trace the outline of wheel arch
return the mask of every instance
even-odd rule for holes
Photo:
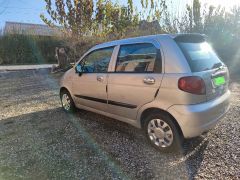
[[[164,110],[159,108],[151,107],[152,108],[148,108],[143,111],[140,116],[140,125],[142,129],[144,126],[144,122],[147,116],[151,113],[159,113],[164,114],[170,117],[175,125],[176,125],[176,127],[181,135],[183,135],[182,129],[181,128],[179,124],[175,118],[168,112]]]
[[[66,91],[69,93],[75,104],[75,102],[71,92],[67,87],[63,86],[60,88],[59,95],[60,96],[61,96],[61,92]]]
[[[61,87],[59,92],[61,95],[61,92],[66,91],[68,91],[70,94],[70,92],[67,88],[63,86],[64,87]]]

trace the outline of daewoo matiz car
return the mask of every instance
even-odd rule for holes
[[[68,112],[72,112],[75,107],[91,111],[123,121],[139,128],[142,128],[151,144],[162,151],[168,152],[176,149],[184,138],[189,138],[198,136],[215,126],[218,121],[225,115],[229,108],[230,91],[228,89],[229,77],[229,73],[227,68],[219,58],[205,39],[205,36],[198,34],[180,34],[178,35],[154,35],[120,40],[104,43],[96,46],[92,48],[76,63],[75,67],[66,72],[61,81],[60,96],[63,108]]]

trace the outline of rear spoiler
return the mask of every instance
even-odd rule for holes
[[[203,34],[179,34],[181,35],[178,35],[173,39],[177,42],[183,42],[194,43],[198,43],[205,42],[207,38],[207,36]]]

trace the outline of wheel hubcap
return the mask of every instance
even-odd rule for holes
[[[159,128],[155,128],[155,132],[154,130],[156,137],[157,137],[161,139],[163,139],[165,135],[164,131],[162,130],[164,129]]]
[[[62,97],[62,104],[65,110],[69,110],[70,108],[70,102],[71,104],[69,96],[67,94],[63,94]]]
[[[148,134],[151,141],[156,145],[160,147],[167,147],[171,145],[173,141],[173,134],[172,130],[168,124],[164,121],[160,119],[154,119],[150,121],[148,125]]]

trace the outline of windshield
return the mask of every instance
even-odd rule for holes
[[[195,43],[181,42],[177,42],[177,43],[184,54],[189,64],[192,71],[193,72],[198,72],[212,69],[217,68],[223,65],[223,64],[217,55],[212,48],[207,42]]]

